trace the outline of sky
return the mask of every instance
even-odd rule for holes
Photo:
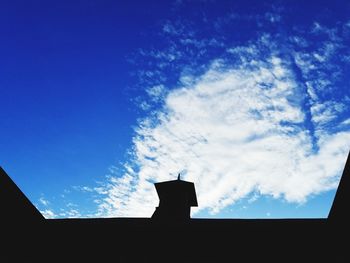
[[[0,164],[32,202],[46,218],[97,217],[150,217],[159,201],[153,183],[176,179],[179,172],[184,180],[194,182],[199,206],[191,210],[192,218],[327,218],[350,148],[350,1],[185,1],[109,1],[105,0],[67,1],[4,1],[0,3]]]

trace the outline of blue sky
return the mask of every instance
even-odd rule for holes
[[[222,1],[125,1],[101,1],[2,1],[0,11],[0,95],[0,164],[47,218],[72,217],[151,216],[158,201],[153,182],[174,179],[180,171],[184,179],[195,182],[199,206],[191,212],[193,217],[262,218],[327,217],[350,146],[349,72],[350,58],[350,3],[346,1]]]

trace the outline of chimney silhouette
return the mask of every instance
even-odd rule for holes
[[[198,206],[194,183],[181,180],[179,173],[177,180],[166,181],[164,182],[155,183],[155,187],[160,200],[159,205],[156,209],[152,216],[152,219],[161,220],[190,220],[190,211],[191,207],[196,207]]]

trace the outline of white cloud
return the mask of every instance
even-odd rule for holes
[[[330,28],[326,26],[322,25],[319,23],[318,22],[314,22],[313,26],[311,30],[311,33],[318,35],[319,34],[323,34],[328,36],[332,41],[336,41],[340,39],[339,38],[337,34],[337,29],[335,28]]]
[[[167,21],[163,26],[163,32],[172,35],[182,35],[184,32],[184,26],[180,23],[172,23],[169,21]]]
[[[77,218],[81,217],[81,216],[80,212],[76,209],[69,209],[69,210],[64,212],[63,215],[63,217],[72,218]]]
[[[345,125],[350,125],[350,118],[349,118],[345,120],[340,124]]]
[[[311,106],[312,121],[316,123],[317,124],[324,124],[336,118],[339,114],[341,112],[344,110],[345,106],[343,103],[339,103],[332,101],[325,101],[327,102],[320,103],[316,103]]]
[[[289,39],[290,41],[300,47],[304,48],[308,46],[309,46],[309,44],[305,39],[305,38],[298,36],[290,36]]]
[[[265,18],[272,23],[280,22],[281,20],[281,16],[279,14],[269,13],[269,12],[265,14]]]
[[[319,99],[315,90],[313,87],[312,83],[307,81],[305,84],[307,88],[307,92],[309,96],[312,101],[318,101],[318,99]]]
[[[257,193],[253,193],[255,194],[250,198],[249,198],[247,202],[250,204],[256,201],[257,199],[258,201],[259,195]]]
[[[296,65],[298,65],[303,74],[307,76],[310,72],[311,71],[316,69],[315,63],[314,63],[313,59],[309,53],[298,52],[294,52],[294,57]]]
[[[138,167],[138,172],[129,167],[129,171],[121,177],[111,177],[103,192],[104,198],[99,203],[99,216],[151,216],[159,202],[152,182],[174,179],[177,172],[186,169],[187,173],[184,179],[195,182],[199,205],[194,213],[207,208],[210,213],[215,213],[252,193],[282,198],[289,202],[304,203],[310,195],[336,188],[346,155],[350,147],[350,132],[341,132],[331,135],[322,132],[317,140],[319,152],[313,152],[313,143],[308,130],[302,129],[300,125],[306,120],[297,98],[301,91],[287,63],[275,55],[266,61],[250,60],[235,68],[217,62],[202,76],[186,83],[191,83],[168,92],[164,101],[164,108],[158,112],[155,118],[146,118],[141,122],[134,138],[134,160],[132,164]],[[314,118],[321,118],[314,109]],[[327,111],[318,110],[325,115]]]
[[[52,219],[56,217],[56,215],[53,211],[49,209],[44,209],[46,210],[40,210],[41,214],[47,219]]]
[[[51,203],[43,197],[41,197],[40,196],[39,201],[42,205],[47,206]]]
[[[147,89],[146,90],[147,94],[152,98],[150,99],[154,102],[157,102],[163,100],[166,93],[166,90],[164,86],[162,85],[156,85],[151,87]]]

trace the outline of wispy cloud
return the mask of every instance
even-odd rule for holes
[[[320,125],[328,123],[338,116],[346,107],[343,103],[339,103],[332,101],[325,101],[327,102],[319,103],[314,103],[311,107],[312,121],[316,123],[318,125]]]
[[[350,125],[350,118],[345,120],[340,124],[345,125]]]
[[[40,203],[45,206],[48,206],[50,203],[48,200],[43,197],[40,197],[39,200]]]
[[[54,213],[55,212],[49,209],[44,209],[46,210],[40,210],[41,214],[47,219],[52,219],[57,217],[58,216]]]

